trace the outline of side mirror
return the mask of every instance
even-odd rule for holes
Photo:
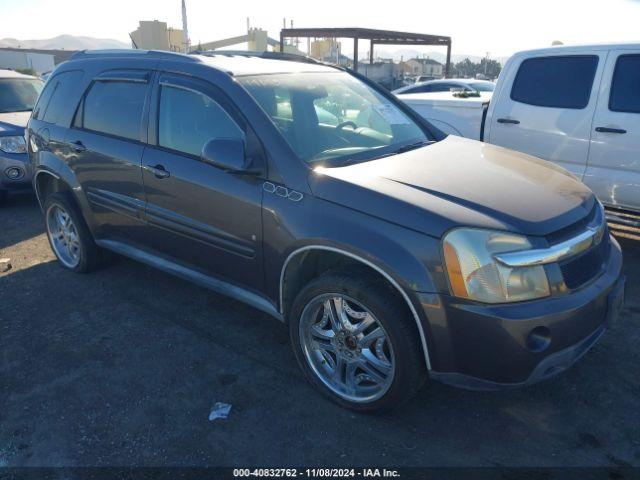
[[[201,155],[201,159],[205,162],[222,169],[231,172],[244,172],[249,170],[249,163],[245,153],[245,145],[243,140],[234,138],[217,138],[208,141],[203,147]]]

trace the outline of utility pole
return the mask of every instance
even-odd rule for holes
[[[187,18],[186,5],[185,0],[182,0],[182,13],[183,35],[183,43],[184,53],[188,53],[190,49],[190,43],[188,31]]]

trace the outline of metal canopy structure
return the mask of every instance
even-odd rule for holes
[[[370,40],[370,49],[369,53],[370,63],[374,61],[374,45],[415,45],[446,46],[447,50],[445,70],[445,76],[449,77],[451,56],[451,37],[445,36],[381,30],[362,28],[290,28],[281,30],[280,37],[280,50],[283,51],[285,38],[350,38],[354,40],[354,71],[358,70],[358,40]]]

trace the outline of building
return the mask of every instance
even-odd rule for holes
[[[402,81],[404,76],[404,72],[400,65],[395,63],[390,59],[385,59],[385,60],[369,63],[358,62],[358,72],[364,75],[371,80],[372,80],[388,89],[392,90],[403,85]]]
[[[338,59],[341,51],[341,43],[333,39],[322,39],[318,40],[315,40],[310,43],[310,56],[323,61],[332,61],[336,64],[336,59]]]
[[[179,52],[184,52],[186,49],[184,42],[183,30],[168,27],[166,22],[161,22],[157,20],[151,21],[140,21],[139,26],[136,30],[130,33],[133,48],[149,50],[161,50]]]
[[[439,78],[443,77],[443,64],[435,60],[428,58],[415,58],[403,62],[403,68],[405,75],[416,76],[422,75],[423,76],[431,76],[435,78]]]
[[[0,48],[0,68],[7,69],[31,69],[40,74],[50,72],[59,63],[68,59],[75,51],[36,50],[32,49],[6,48]],[[63,51],[65,55],[59,53]]]

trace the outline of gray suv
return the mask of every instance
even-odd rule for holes
[[[584,185],[553,165],[520,153],[458,137],[446,137],[371,81],[350,72],[298,57],[212,53],[189,55],[141,51],[80,52],[53,72],[29,122],[27,135],[34,182],[52,248],[63,267],[85,273],[103,263],[106,250],[121,254],[195,282],[250,305],[288,324],[295,357],[309,381],[336,402],[359,411],[383,411],[407,401],[428,378],[467,388],[486,389],[524,385],[557,375],[587,351],[598,340],[621,306],[624,288],[621,249],[608,232],[601,205]]]

